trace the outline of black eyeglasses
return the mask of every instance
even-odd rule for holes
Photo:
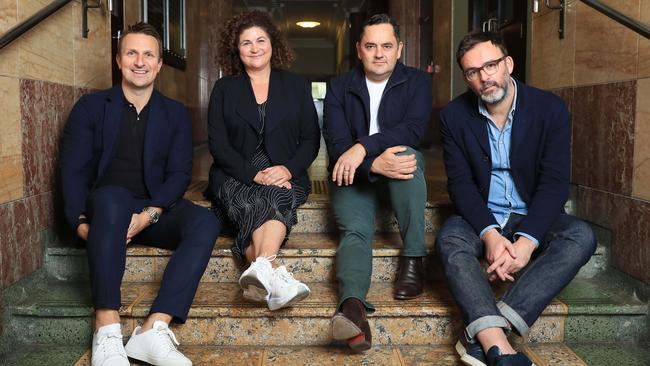
[[[481,67],[475,68],[469,68],[463,72],[464,77],[469,81],[474,81],[478,79],[482,70],[486,72],[487,75],[493,75],[498,71],[499,67],[499,63],[509,56],[506,55],[498,59],[489,61],[485,63]]]

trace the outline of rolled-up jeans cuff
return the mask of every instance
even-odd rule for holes
[[[496,304],[501,313],[510,323],[514,328],[522,337],[527,338],[529,333],[530,329],[526,322],[517,312],[504,302],[502,300]]]
[[[484,316],[475,320],[468,325],[465,330],[466,336],[468,341],[473,343],[475,335],[479,332],[485,329],[492,328],[501,328],[508,329],[509,327],[507,322],[505,318],[501,316],[495,315],[491,315],[489,316]]]

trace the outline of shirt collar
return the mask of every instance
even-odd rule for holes
[[[514,87],[514,96],[512,104],[510,111],[508,115],[508,120],[510,121],[514,119],[514,113],[516,108],[517,102],[517,84],[515,79],[511,77],[512,83]],[[477,96],[478,104],[478,109],[479,113],[489,119],[490,119],[489,113],[486,108],[484,103],[479,96],[478,98]]]

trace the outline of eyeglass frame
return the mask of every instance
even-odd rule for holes
[[[470,81],[475,81],[478,79],[471,79],[468,77],[468,73],[472,71],[477,71],[476,75],[479,76],[481,71],[485,71],[487,75],[494,75],[499,70],[499,66],[500,62],[505,60],[508,56],[507,54],[500,58],[493,60],[488,61],[483,64],[482,66],[478,67],[470,68],[463,71],[463,75],[466,80],[472,82]],[[484,69],[490,64],[493,64],[491,63],[496,63],[496,67],[495,72],[491,73]]]

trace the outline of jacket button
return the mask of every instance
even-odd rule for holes
[[[483,161],[487,162],[488,160],[489,162],[489,157],[486,155],[483,156]]]

